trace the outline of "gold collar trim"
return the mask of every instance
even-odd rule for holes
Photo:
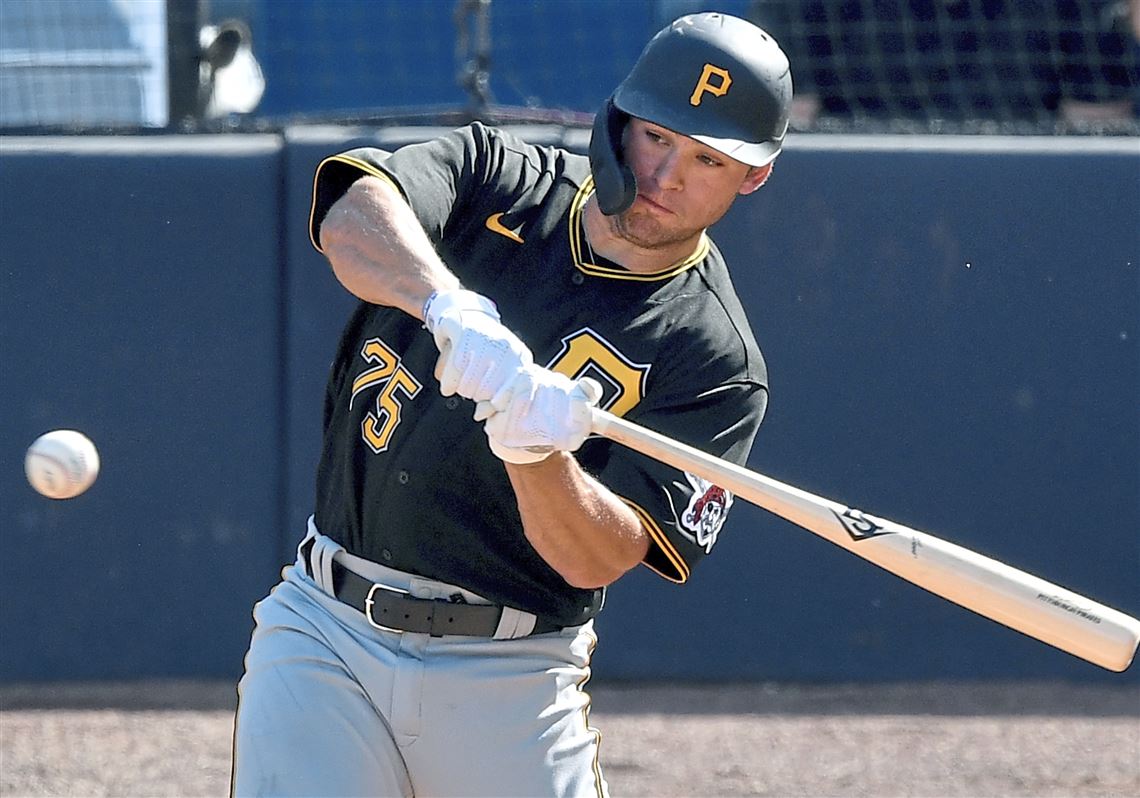
[[[594,179],[590,175],[579,189],[571,205],[568,225],[570,250],[574,266],[582,272],[594,276],[633,281],[658,281],[670,278],[690,268],[704,259],[709,253],[710,243],[706,234],[702,232],[696,248],[693,253],[678,262],[658,271],[645,273],[635,272],[598,264],[591,261],[586,248],[583,213],[587,202],[594,190]]]

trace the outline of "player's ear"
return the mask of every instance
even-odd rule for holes
[[[741,195],[747,195],[752,193],[761,187],[768,180],[773,168],[773,163],[760,167],[754,167],[750,168],[737,192]]]

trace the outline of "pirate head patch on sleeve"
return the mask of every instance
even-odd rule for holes
[[[692,488],[692,492],[685,510],[680,517],[679,527],[684,534],[709,553],[715,544],[733,500],[733,495],[726,490],[702,478],[686,472],[685,476]]]

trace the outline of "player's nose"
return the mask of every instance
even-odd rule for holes
[[[683,187],[683,179],[680,156],[675,150],[671,150],[657,163],[653,173],[653,180],[657,187],[663,190],[676,190]]]

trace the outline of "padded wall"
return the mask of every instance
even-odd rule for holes
[[[7,464],[0,474],[0,680],[180,676],[237,678],[250,626],[250,609],[289,559],[311,507],[324,378],[351,301],[307,239],[312,170],[327,155],[367,142],[390,150],[437,131],[302,127],[278,136],[0,139],[0,460]],[[749,465],[784,481],[960,543],[1135,614],[1140,612],[1140,154],[1129,140],[799,137],[791,141],[767,187],[737,204],[712,234],[726,255],[771,369],[772,401]],[[1115,676],[948,604],[760,510],[738,501],[714,554],[679,588],[639,568],[612,589],[597,628],[596,678],[827,681],[963,678],[1139,679],[1137,670]],[[33,493],[22,477],[22,451],[37,434],[60,426],[91,433],[104,456],[103,474],[88,495],[55,503]],[[582,149],[584,133],[532,127],[525,136]]]
[[[156,675],[228,677],[240,671],[253,601],[272,585],[279,563],[282,460],[279,446],[283,403],[279,231],[280,140],[275,136],[0,139],[0,463],[0,507],[0,679],[121,678]],[[102,455],[102,474],[87,494],[69,501],[44,500],[25,483],[23,451],[39,433],[58,427],[75,427],[91,435]]]

